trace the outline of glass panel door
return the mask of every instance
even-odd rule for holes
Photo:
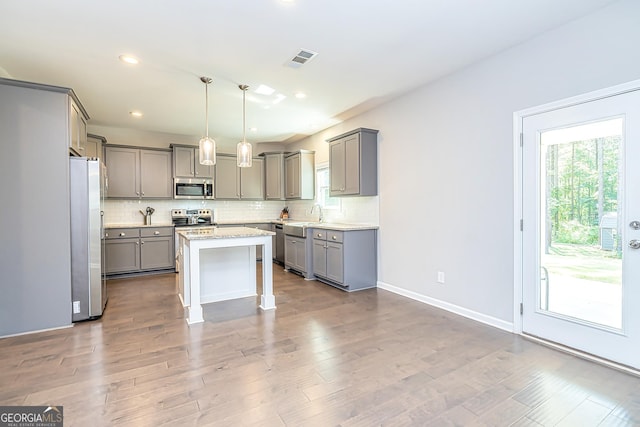
[[[586,322],[621,330],[622,322],[622,230],[618,220],[618,210],[622,205],[619,194],[622,172],[620,160],[623,118],[616,118],[596,122],[540,132],[541,163],[540,184],[542,200],[540,218],[541,239],[540,246],[541,273],[539,295],[539,309],[579,322]]]
[[[640,226],[636,228],[633,221],[640,221],[640,166],[640,125],[640,92],[634,91],[529,116],[523,119],[523,265],[523,332],[640,369],[640,311],[636,307],[640,299]]]

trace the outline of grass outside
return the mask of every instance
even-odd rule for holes
[[[617,284],[622,284],[622,260],[618,258],[615,251],[606,251],[594,246],[570,244],[558,243],[553,243],[549,254],[542,254],[542,265],[555,275],[567,276],[594,281],[599,281],[604,283]]]

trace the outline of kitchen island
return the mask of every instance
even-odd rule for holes
[[[256,245],[263,245],[262,292],[260,307],[263,310],[275,309],[275,298],[273,294],[272,251],[272,232],[253,228],[241,227],[229,227],[227,228],[208,228],[201,230],[179,231],[181,266],[179,276],[179,294],[184,305],[188,307],[187,324],[204,322],[202,304],[257,295],[257,287],[256,272]]]

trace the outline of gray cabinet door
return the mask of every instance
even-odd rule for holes
[[[139,240],[136,236],[135,238],[117,239],[105,241],[105,274],[110,274],[134,272],[140,270],[140,255]]]
[[[174,177],[187,177],[187,178],[195,176],[195,168],[194,170],[195,162],[195,152],[193,148],[183,147],[174,147],[173,150],[174,172]]]
[[[329,159],[330,167],[330,196],[350,196],[354,195],[365,196],[377,195],[377,130],[360,128],[354,131],[329,139],[330,147]]]
[[[90,157],[95,158],[104,159],[103,150],[103,144],[101,139],[91,136],[87,136],[87,142],[85,146],[85,153],[86,157]]]
[[[172,169],[171,152],[166,151],[140,150],[140,188],[141,196],[145,198],[172,198]]]
[[[305,239],[296,239],[295,249],[296,257],[295,263],[294,265],[296,268],[298,270],[305,273],[307,272],[306,259],[306,243]]]
[[[324,240],[314,239],[313,244],[313,271],[314,275],[319,276],[326,277],[327,273],[327,262],[326,241]]]
[[[194,147],[195,176],[195,177],[204,178],[212,178],[214,175],[214,166],[208,165],[204,165],[200,164],[199,149]]]
[[[252,166],[248,168],[240,168],[240,195],[241,199],[262,200],[264,199],[264,160],[261,158],[252,158]]]
[[[105,150],[106,164],[109,182],[107,196],[114,198],[139,198],[140,194],[139,190],[140,186],[139,179],[139,149],[116,147],[107,147]]]
[[[345,137],[330,143],[330,195],[357,195],[360,191],[360,135],[357,133]]]
[[[300,198],[300,155],[296,154],[285,159],[286,194],[286,198]]]
[[[333,281],[341,284],[344,283],[344,264],[343,243],[326,242],[326,272],[325,277]]]
[[[344,138],[344,187],[343,194],[348,195],[356,195],[360,193],[360,134],[355,134]]]
[[[284,169],[283,154],[277,153],[279,154],[269,154],[265,156],[265,181],[266,194],[265,198],[268,200],[285,200],[284,191]]]
[[[218,155],[215,167],[215,192],[214,197],[217,199],[239,199],[239,174],[236,157],[222,156]]]
[[[285,266],[294,266],[295,268],[296,262],[296,239],[290,236],[285,236]]]
[[[175,253],[175,249],[173,237],[169,236],[164,237],[142,237],[140,240],[140,249],[141,257],[140,268],[143,270],[149,270],[171,268],[174,266]]]
[[[303,273],[307,273],[306,262],[306,241],[305,239],[289,236],[285,236],[285,266],[292,268]]]
[[[329,151],[330,171],[330,195],[332,196],[343,193],[345,186],[345,148],[344,139],[341,139],[330,143]]]

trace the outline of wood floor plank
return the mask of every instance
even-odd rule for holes
[[[204,324],[186,325],[186,311],[175,294],[176,274],[169,274],[112,280],[108,284],[110,299],[104,315],[100,320],[77,323],[71,328],[0,339],[0,405],[64,405],[65,426],[108,425],[315,426],[395,426],[436,425],[489,426],[594,425],[611,426],[640,425],[640,379],[534,343],[520,337],[376,288],[349,294],[315,281],[306,281],[274,265],[274,289],[278,309],[266,312],[257,309],[258,296],[204,305]]]

